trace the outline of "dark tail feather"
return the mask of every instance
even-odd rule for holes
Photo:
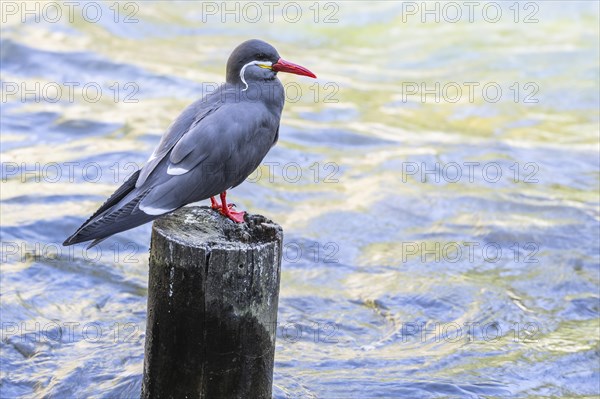
[[[124,204],[118,203],[83,226],[67,241],[68,245],[92,240],[96,240],[90,245],[94,246],[102,240],[114,234],[142,225],[159,217],[161,215],[149,215],[145,213],[138,208],[139,204],[151,190],[149,189],[138,194],[133,198]]]
[[[94,247],[100,243],[110,237],[103,237],[105,238],[96,239],[91,242],[87,247],[86,249],[88,250]]]
[[[120,201],[135,188],[135,185],[140,173],[139,169],[122,184],[109,198],[90,218],[77,229],[77,231],[63,242],[64,246],[72,245],[81,242],[88,241],[98,237],[92,237],[91,234],[81,234],[87,229],[98,222],[99,216],[106,212]],[[97,240],[90,244],[90,248],[106,238],[106,236],[100,240]]]

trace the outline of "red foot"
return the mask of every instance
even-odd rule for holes
[[[233,211],[229,208],[226,208],[229,210],[225,213],[223,213],[222,209],[221,212],[222,214],[227,217],[231,220],[237,223],[244,223],[244,218],[245,212],[243,211]]]
[[[244,219],[245,211],[234,211],[235,204],[231,203],[227,203],[226,198],[226,192],[222,192],[220,195],[221,203],[220,205],[212,196],[211,199],[211,208],[219,211],[220,213],[236,223],[244,223]]]

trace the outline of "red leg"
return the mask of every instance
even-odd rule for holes
[[[220,204],[215,200],[214,196],[212,196],[210,197],[211,203],[211,208],[215,210],[221,209],[219,208],[221,207]]]
[[[214,196],[212,196],[210,197],[211,203],[211,209],[216,210],[221,210],[221,204],[220,204],[216,201]],[[226,205],[230,208],[235,207],[235,205],[234,203],[230,203]]]
[[[220,198],[222,203],[221,206],[221,213],[228,218],[233,221],[237,223],[244,223],[244,218],[245,212],[243,211],[238,212],[232,210],[234,204],[227,204],[226,195],[226,190],[220,194]]]

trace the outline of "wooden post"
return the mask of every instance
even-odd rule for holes
[[[142,398],[271,398],[283,233],[281,227],[260,215],[246,215],[246,224],[236,224],[207,207],[185,207],[154,222],[151,241],[147,321]]]

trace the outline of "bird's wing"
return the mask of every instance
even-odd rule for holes
[[[204,119],[198,123],[178,141],[149,176],[142,190],[149,188],[149,193],[140,203],[140,209],[144,212],[150,214],[162,214],[180,207],[188,203],[200,200],[219,193],[228,188],[224,186],[226,177],[222,172],[223,165],[231,156],[234,149],[233,143],[225,137],[227,130],[222,128],[218,122],[223,119],[217,113]]]
[[[205,99],[201,99],[187,107],[182,113],[169,127],[147,162],[141,170],[140,174],[135,186],[139,188],[145,183],[151,173],[162,160],[184,136],[198,125],[201,121],[220,107],[222,103],[219,101],[208,101]]]
[[[211,163],[211,161],[222,162],[229,158],[231,152],[230,145],[224,138],[223,128],[218,126],[220,118],[206,117],[196,123],[173,147],[168,156],[168,165],[167,174],[172,176],[186,174],[201,163]],[[207,172],[211,165],[203,165]]]
[[[234,103],[225,105],[201,121],[183,137],[173,148],[170,153],[149,177],[146,187],[152,188],[140,203],[140,209],[145,213],[162,214],[191,202],[202,200],[215,195],[239,184],[256,169],[272,145],[276,134],[278,121],[269,117],[267,113],[259,112],[260,105],[253,106],[246,104],[243,108]]]

